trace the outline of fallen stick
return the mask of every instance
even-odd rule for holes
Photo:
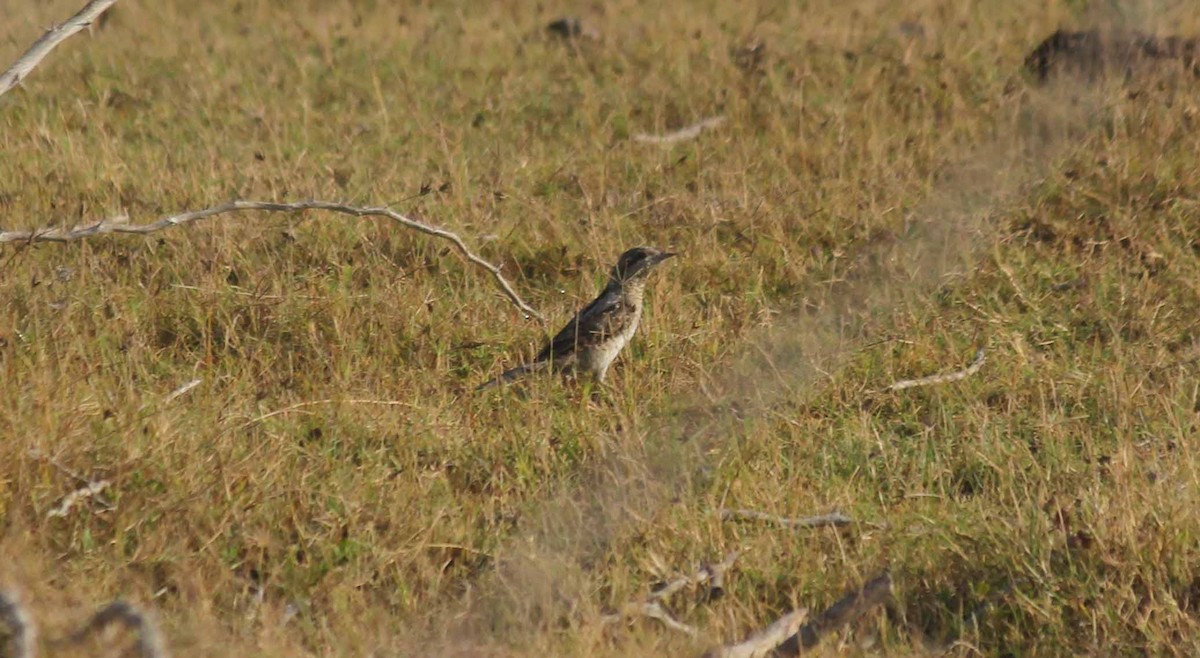
[[[32,230],[0,232],[0,243],[21,242],[25,243],[48,242],[66,243],[98,235],[114,233],[143,235],[223,214],[251,211],[284,212],[297,212],[311,210],[321,210],[358,217],[376,216],[388,218],[410,229],[450,242],[462,257],[490,273],[508,299],[526,315],[544,322],[544,317],[527,304],[516,292],[497,266],[490,263],[472,252],[458,235],[442,228],[414,220],[386,207],[358,207],[327,201],[313,200],[285,203],[239,200],[203,209],[168,216],[147,224],[127,224],[128,217],[120,216],[100,221],[87,226],[68,229],[53,227]]]
[[[723,577],[740,555],[740,551],[732,551],[718,564],[704,565],[692,575],[678,577],[654,589],[643,601],[627,603],[617,613],[606,615],[601,620],[603,624],[612,624],[628,617],[644,616],[658,621],[668,628],[697,638],[699,633],[696,628],[675,619],[663,604],[666,599],[690,585],[702,585],[708,583],[710,591],[719,591],[723,586]]]
[[[47,518],[65,518],[79,501],[86,499],[97,497],[112,484],[107,480],[99,480],[97,481],[88,481],[86,485],[66,494],[57,506],[47,513]]]
[[[73,16],[63,23],[50,28],[0,76],[0,96],[18,86],[47,55],[64,40],[89,27],[94,20],[115,4],[116,0],[92,0]]]
[[[667,610],[660,601],[644,601],[625,604],[618,613],[606,615],[601,620],[603,624],[610,624],[618,622],[622,619],[632,617],[643,616],[658,621],[668,628],[682,633],[692,637],[698,637],[699,633],[695,627],[681,622],[674,618]]]
[[[866,612],[890,599],[892,594],[892,582],[890,573],[886,572],[869,581],[860,589],[852,591],[841,598],[817,617],[800,628],[799,631],[778,646],[778,656],[798,656],[802,650],[811,648],[832,631],[847,625],[862,617]]]
[[[203,380],[201,379],[194,379],[185,383],[166,396],[163,401],[164,404],[169,403],[185,394],[201,384]]]
[[[27,613],[21,603],[19,594],[14,590],[0,590],[0,626],[7,630],[8,643],[8,650],[5,655],[15,658],[34,658],[36,651],[36,628],[31,618]]]
[[[101,494],[111,484],[106,481],[98,481],[84,476],[79,472],[69,468],[52,456],[44,453],[37,449],[30,449],[27,454],[31,458],[46,462],[77,482],[81,485],[78,489],[65,497],[55,509],[48,514],[48,519],[57,516],[65,516],[72,506],[76,504],[80,497],[91,498],[107,509],[114,509],[113,503],[104,498]]]
[[[828,526],[841,527],[854,523],[853,519],[838,512],[822,515],[794,519],[772,515],[748,509],[723,509],[719,512],[723,521],[759,521],[791,529],[807,529]]]
[[[808,612],[804,609],[797,609],[786,614],[761,631],[753,634],[742,642],[711,649],[704,654],[702,658],[761,658],[774,654],[777,648],[795,635],[807,618]]]
[[[696,138],[705,130],[714,128],[724,123],[726,119],[723,115],[703,119],[703,120],[675,131],[659,135],[646,133],[640,133],[633,135],[633,140],[644,143],[669,144]]]
[[[725,573],[729,570],[740,555],[740,551],[732,551],[720,563],[709,565],[704,565],[695,573],[689,576],[680,576],[653,590],[647,600],[664,600],[689,585],[699,585],[708,584],[710,590],[717,590],[723,588],[723,581]]]
[[[156,624],[148,613],[142,611],[134,605],[121,601],[116,601],[107,605],[92,616],[84,626],[66,638],[60,640],[55,644],[79,645],[91,636],[114,624],[118,624],[138,634],[137,649],[142,658],[167,658],[168,654]]]
[[[900,380],[880,390],[880,392],[892,392],[911,388],[952,382],[962,380],[976,373],[982,366],[985,360],[985,350],[981,347],[977,352],[974,359],[965,369],[948,373],[937,374],[915,379]]]
[[[860,590],[855,590],[844,596],[815,619],[807,622],[807,610],[801,609],[788,613],[760,632],[752,635],[741,643],[715,648],[705,653],[703,658],[761,658],[769,655],[780,658],[795,656],[817,644],[825,635],[860,618],[870,609],[888,600],[891,596],[891,579],[889,573],[885,572],[870,581]]]

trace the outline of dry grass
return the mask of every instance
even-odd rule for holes
[[[816,611],[889,566],[898,601],[829,652],[919,654],[950,642],[959,655],[1194,654],[1200,647],[1200,432],[1200,137],[1196,83],[1163,73],[1093,91],[1030,88],[1018,69],[1027,50],[1057,27],[1109,23],[1196,36],[1200,25],[1190,3],[1146,3],[1115,14],[1088,13],[1079,2],[877,2],[604,4],[584,16],[601,36],[567,44],[540,29],[556,15],[520,3],[194,2],[128,1],[89,37],[71,40],[0,104],[0,221],[5,229],[79,223],[125,212],[141,221],[238,197],[386,204],[459,232],[557,324],[590,295],[620,250],[642,242],[683,251],[653,281],[644,327],[603,392],[539,377],[523,388],[472,396],[470,387],[531,353],[542,334],[445,244],[380,221],[331,216],[235,216],[159,234],[0,250],[0,588],[19,587],[49,639],[64,636],[98,604],[118,597],[153,606],[177,655],[680,655],[739,636],[796,606]],[[612,632],[603,613],[644,596],[651,584],[744,547],[719,602],[673,601],[675,615],[702,630],[699,643],[644,622]],[[0,2],[0,61],[9,62],[49,23],[72,13],[80,1]],[[797,517],[835,510],[885,525],[802,531],[720,522],[723,506]],[[881,395],[891,381],[961,368],[986,344],[988,363],[963,381]],[[675,146],[636,143],[632,134],[666,132],[718,114],[727,122]],[[62,518],[46,518],[80,479],[112,483]],[[202,384],[171,400],[170,393],[195,378]]]

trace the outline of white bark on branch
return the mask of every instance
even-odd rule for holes
[[[51,227],[33,230],[0,232],[0,243],[70,242],[98,235],[115,233],[143,235],[223,214],[251,211],[284,212],[298,212],[310,210],[320,210],[358,217],[378,216],[387,218],[408,228],[450,242],[463,258],[489,272],[506,297],[526,315],[543,322],[545,318],[523,300],[500,271],[500,267],[490,263],[474,253],[457,234],[436,226],[417,221],[386,207],[358,207],[328,201],[312,200],[287,203],[237,200],[215,206],[165,217],[147,224],[128,224],[128,217],[120,216],[86,226],[69,228]]]
[[[864,584],[862,588],[850,591],[814,619],[807,623],[778,647],[775,655],[781,658],[800,655],[807,649],[811,649],[829,634],[858,620],[870,610],[891,600],[892,596],[892,580],[889,572],[885,572]]]
[[[838,512],[823,515],[793,519],[769,514],[749,509],[722,509],[720,513],[722,520],[729,521],[741,520],[762,522],[790,529],[807,529],[827,526],[840,527],[853,523],[853,519]]]
[[[704,654],[703,658],[763,658],[774,653],[775,649],[797,633],[806,620],[809,612],[805,609],[797,609],[786,614],[761,631],[753,634],[742,642],[715,648],[710,650]]]
[[[722,116],[714,116],[677,130],[663,134],[638,133],[633,136],[633,140],[644,143],[650,143],[667,145],[682,141],[693,139],[699,136],[704,130],[716,128],[725,122],[726,118]]]
[[[653,601],[661,601],[690,585],[701,585],[708,584],[710,589],[723,589],[723,580],[726,573],[741,554],[741,551],[731,551],[720,563],[709,565],[704,565],[691,576],[680,576],[653,590],[646,600]]]
[[[67,494],[56,507],[47,513],[47,518],[66,518],[73,508],[82,500],[97,497],[112,485],[108,480],[89,481],[86,485]]]
[[[607,615],[601,619],[603,624],[617,623],[624,618],[641,616],[657,620],[668,628],[697,638],[699,633],[696,628],[675,619],[663,604],[666,599],[690,585],[708,585],[710,592],[722,589],[724,576],[740,555],[740,551],[732,551],[720,563],[703,566],[691,575],[677,577],[653,590],[644,600],[625,604],[618,613]]]
[[[659,621],[666,627],[694,638],[699,636],[699,631],[693,626],[686,624],[675,619],[660,601],[654,600],[626,603],[619,612],[615,614],[607,615],[602,619],[602,623],[607,624],[615,623],[624,618],[629,618],[641,616]]]
[[[919,378],[898,381],[884,388],[879,392],[889,392],[902,390],[910,388],[947,383],[962,380],[976,373],[982,366],[985,360],[985,351],[982,347],[977,352],[974,359],[965,369],[949,373],[937,374]]]
[[[11,66],[0,77],[0,97],[15,87],[56,47],[63,41],[91,25],[94,20],[115,4],[116,0],[92,0],[73,16],[63,23],[50,28]]]
[[[201,384],[203,380],[198,378],[189,381],[180,386],[164,398],[163,404],[169,403],[189,392]]]
[[[703,658],[763,658],[767,656],[778,658],[787,658],[800,655],[817,644],[827,635],[858,620],[873,608],[890,600],[892,596],[892,581],[889,573],[885,572],[863,585],[862,589],[855,589],[845,595],[814,619],[808,620],[807,610],[802,609],[789,612],[762,631],[752,635],[742,643],[715,648],[704,654]]]

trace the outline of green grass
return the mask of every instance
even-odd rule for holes
[[[796,605],[818,610],[886,567],[894,576],[897,602],[865,620],[846,644],[825,640],[825,653],[918,654],[953,641],[955,655],[1194,654],[1200,626],[1200,437],[1200,177],[1196,82],[1161,74],[1094,91],[1031,88],[1019,71],[1025,52],[1059,25],[1090,25],[1109,3],[874,2],[696,3],[665,8],[622,2],[588,10],[603,38],[567,45],[541,33],[555,14],[520,3],[304,3],[119,3],[106,24],[65,44],[0,104],[0,227],[71,225],[125,212],[137,222],[238,198],[384,204],[455,231],[503,271],[554,327],[523,319],[486,276],[442,243],[382,221],[324,214],[224,216],[142,238],[109,236],[66,245],[5,245],[0,269],[0,585],[19,588],[52,639],[101,602],[121,597],[156,609],[175,655],[486,655],[629,656],[691,653],[741,636]],[[636,243],[682,251],[652,281],[643,328],[602,389],[537,376],[519,388],[472,395],[471,387],[524,358],[595,291],[617,254]],[[605,628],[602,613],[735,548],[746,549],[718,602],[681,598],[672,608],[703,634],[695,643],[648,622]],[[78,2],[0,3],[0,61],[9,61]],[[722,506],[797,517],[838,509],[869,525],[804,533],[718,520]],[[1190,35],[1200,32],[1194,10],[1186,4],[1129,5],[1126,26]],[[88,502],[61,520],[45,516],[78,483],[54,463],[111,484],[109,509]],[[982,371],[958,383],[879,394],[891,381],[964,367],[978,346],[989,349]],[[630,140],[720,114],[729,121],[695,140],[664,148]],[[733,52],[758,41],[766,47],[757,67],[740,69]],[[920,22],[925,38],[901,35],[901,21]],[[170,391],[195,378],[200,386],[168,403]]]

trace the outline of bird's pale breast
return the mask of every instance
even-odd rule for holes
[[[599,381],[603,381],[610,366],[635,333],[639,323],[642,310],[640,304],[635,307],[629,320],[622,329],[607,340],[585,350],[579,354],[579,363],[585,369],[593,373]]]

